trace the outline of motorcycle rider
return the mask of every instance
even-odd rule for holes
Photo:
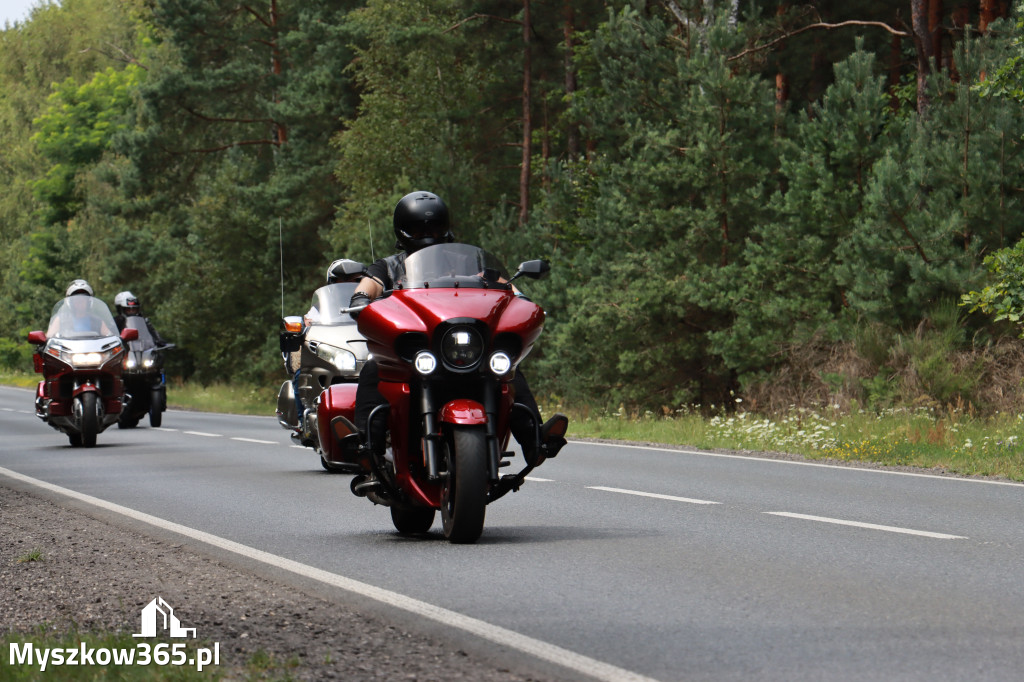
[[[299,423],[296,432],[300,434],[304,433],[304,422],[306,406],[302,402],[299,390],[299,377],[301,373],[301,350],[297,350],[287,354],[286,361],[286,370],[292,373],[292,381],[295,404]],[[349,259],[336,259],[326,269],[326,285],[349,282],[357,282],[363,277],[362,271],[355,274],[346,274],[346,265],[360,265]],[[314,303],[303,317],[303,332],[310,326],[319,323],[321,318],[320,312],[316,307]]]
[[[437,244],[454,242],[448,210],[443,200],[432,192],[416,191],[406,195],[396,205],[393,216],[393,229],[397,239],[396,247],[402,252],[375,261],[367,270],[350,301],[350,307],[365,306],[393,287],[404,275],[404,263],[407,256],[420,249]],[[539,466],[547,457],[554,457],[566,442],[564,438],[568,423],[566,415],[557,413],[542,426],[539,452],[534,443],[534,423],[541,424],[540,410],[521,370],[517,367],[512,384],[517,402],[527,405],[533,418],[519,410],[513,411],[510,427],[513,435],[522,448],[524,457],[530,466]],[[360,373],[356,397],[355,421],[365,444],[368,431],[368,418],[373,409],[387,402],[378,389],[379,379],[377,361],[370,359]],[[385,425],[382,420],[374,420],[372,442],[382,448],[385,438]],[[359,312],[352,312],[354,318]]]
[[[91,300],[93,296],[93,290],[87,281],[80,279],[74,279],[68,287],[65,294],[69,314],[55,315],[51,323],[52,328],[47,330],[47,336],[53,336],[58,333],[81,332],[94,332],[105,335],[117,335],[115,331],[107,328],[107,324],[93,313]]]
[[[137,297],[133,295],[130,291],[122,291],[116,295],[114,300],[116,312],[114,319],[119,330],[124,330],[126,323],[126,318],[130,316],[142,316],[141,306]],[[144,317],[145,324],[152,337],[156,347],[161,347],[167,344],[155,329],[149,319]]]
[[[363,276],[362,271],[355,274],[345,274],[345,265],[360,265],[349,259],[335,259],[328,267],[326,273],[326,284],[328,285],[336,283],[357,282],[361,280]],[[303,317],[303,324],[306,326],[319,323],[320,319],[320,313],[316,306],[312,304],[309,310]]]

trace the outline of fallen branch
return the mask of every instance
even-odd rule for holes
[[[909,32],[901,31],[883,22],[871,21],[850,20],[833,24],[820,22],[808,25],[784,35],[760,46],[750,48],[734,56],[727,58],[729,62],[740,59],[752,53],[767,49],[777,44],[802,33],[814,29],[833,30],[853,26],[860,26],[881,28],[896,36],[905,37],[912,36]]]

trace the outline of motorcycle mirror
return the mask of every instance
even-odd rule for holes
[[[520,264],[516,273],[509,281],[513,281],[522,275],[532,279],[540,279],[546,276],[550,271],[550,265],[546,260],[538,259],[524,262]]]
[[[139,336],[137,329],[133,328],[126,328],[120,331],[120,337],[123,341],[127,342],[137,340]]]
[[[46,343],[47,339],[45,333],[41,331],[31,331],[28,335],[28,342],[33,344],[42,345]]]

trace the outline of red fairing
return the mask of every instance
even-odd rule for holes
[[[331,434],[331,420],[338,416],[342,416],[354,423],[355,399],[357,385],[353,383],[342,383],[332,385],[322,392],[317,407],[317,426],[319,433],[319,441],[326,450],[325,455],[330,462],[344,462],[338,440]]]
[[[359,330],[367,337],[369,350],[379,362],[383,378],[398,378],[409,375],[410,366],[395,357],[395,341],[402,333],[415,332],[426,334],[428,338],[439,324],[453,318],[472,318],[482,321],[491,329],[492,335],[509,332],[521,337],[523,344],[522,358],[528,353],[543,329],[544,317],[543,309],[529,301],[515,297],[511,291],[482,289],[428,289],[398,290],[388,297],[374,302],[361,313],[359,319]]]

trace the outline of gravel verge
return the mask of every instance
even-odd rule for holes
[[[18,643],[41,627],[54,634],[73,631],[140,632],[140,610],[157,595],[171,605],[185,627],[196,628],[198,639],[220,643],[221,667],[214,669],[228,679],[361,680],[471,680],[485,682],[520,682],[556,679],[517,671],[426,629],[393,624],[397,619],[361,610],[341,600],[321,598],[302,589],[193,550],[171,538],[153,536],[0,482],[0,639]],[[8,666],[6,649],[0,656],[0,667]]]

